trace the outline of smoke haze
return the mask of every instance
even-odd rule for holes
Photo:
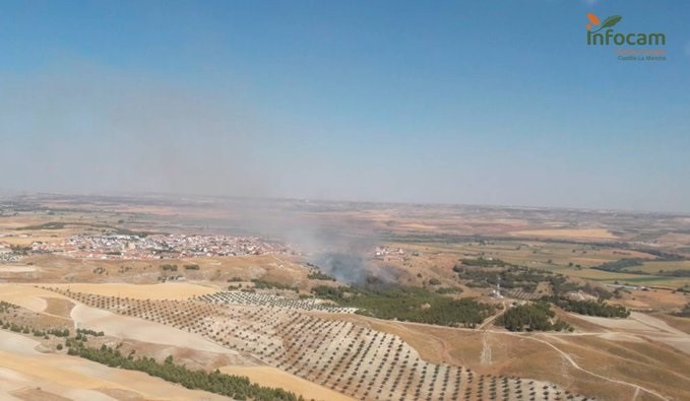
[[[643,20],[651,29],[667,28],[669,60],[658,63],[623,63],[581,43],[585,16],[593,7],[583,2],[559,1],[492,7],[484,2],[428,4],[393,8],[384,2],[207,2],[86,2],[75,8],[55,2],[19,2],[8,2],[0,16],[0,149],[1,192],[37,191],[79,193],[166,193],[366,201],[503,205],[677,211],[690,211],[690,186],[686,185],[689,170],[690,110],[687,5],[667,2],[666,7],[638,0],[626,9],[625,24]],[[517,20],[530,21],[536,16],[549,24],[513,24]],[[485,21],[493,21],[492,36],[486,37]]]

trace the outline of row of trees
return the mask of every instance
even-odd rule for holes
[[[486,259],[481,257],[474,259],[468,259],[466,258],[458,260],[462,263],[461,264],[466,266],[485,267],[516,267],[516,265],[509,263],[499,259],[495,258]]]
[[[564,310],[584,315],[606,317],[626,318],[630,315],[630,311],[623,306],[617,305],[613,305],[600,301],[587,300],[585,301],[574,300],[566,298],[550,297],[543,299],[550,301]]]
[[[662,276],[679,277],[690,277],[690,271],[682,269],[668,270],[660,270],[655,273],[652,273],[637,269],[633,270],[628,268],[636,267],[644,265],[644,260],[640,259],[630,258],[628,259],[623,259],[604,263],[598,266],[593,267],[593,269],[601,270],[611,272],[626,272],[644,275],[657,274]],[[681,256],[664,254],[664,256],[660,256],[656,261],[668,261],[683,260]]]
[[[620,272],[625,270],[631,267],[642,266],[643,264],[643,260],[635,258],[628,258],[604,263],[598,266],[592,267],[593,269],[611,272]]]
[[[290,285],[280,283],[272,282],[260,279],[254,279],[250,280],[254,283],[254,289],[270,289],[289,290],[297,292],[299,290],[295,287]]]
[[[102,331],[97,331],[89,329],[79,329],[79,328],[76,330],[77,334],[89,335],[96,336],[104,336],[104,332]]]
[[[164,271],[176,271],[178,270],[178,266],[174,264],[163,264],[159,267]]]
[[[315,270],[308,274],[308,279],[316,280],[331,281],[335,281],[337,280],[329,275],[328,275],[317,270]]]
[[[48,335],[52,335],[58,337],[68,337],[71,332],[67,329],[60,329],[58,328],[43,330],[36,329],[26,325],[22,325],[0,319],[0,328],[18,333],[27,334],[32,334],[37,337],[41,337],[48,338]]]
[[[0,301],[0,313],[7,313],[15,309],[16,309],[20,308],[16,305],[8,302],[2,301]]]
[[[167,381],[179,384],[189,389],[198,389],[230,397],[240,401],[250,400],[255,401],[304,401],[303,397],[279,388],[266,387],[250,382],[248,378],[224,374],[217,370],[210,372],[199,370],[191,370],[181,365],[176,365],[170,355],[162,364],[152,358],[142,357],[136,359],[133,355],[125,356],[118,350],[104,345],[100,348],[92,348],[85,346],[83,342],[77,341],[68,341],[68,354],[81,357],[112,367],[140,371]]]

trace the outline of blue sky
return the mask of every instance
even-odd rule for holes
[[[336,199],[633,209],[690,212],[690,3],[674,1],[618,1],[535,0],[466,2],[340,1],[188,1],[3,1],[0,7],[0,151],[1,191],[113,192],[161,192]],[[615,47],[587,47],[585,30],[587,13],[624,16],[615,29],[621,32],[664,32],[667,37],[667,62],[618,61]]]

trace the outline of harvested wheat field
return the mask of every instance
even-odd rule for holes
[[[134,392],[137,397],[154,400],[198,400],[219,401],[229,399],[204,392],[188,390],[142,373],[109,368],[100,364],[60,354],[45,354],[34,350],[38,343],[17,334],[0,331],[0,394],[6,394],[17,399],[34,399],[40,392],[31,391],[31,389],[40,388],[42,392],[69,400],[82,401],[103,399],[110,400],[115,399],[100,391],[104,389],[122,389]]]
[[[90,307],[79,303],[71,312],[71,316],[77,327],[87,327],[93,330],[102,331],[107,335],[119,338],[129,339],[156,344],[169,345],[209,352],[235,354],[235,352],[209,341],[201,336],[158,323],[127,316],[116,315],[108,311]]]
[[[19,305],[35,312],[43,312],[48,306],[47,298],[62,299],[68,299],[55,293],[37,287],[31,284],[0,284],[0,300]]]
[[[210,287],[189,283],[181,283],[169,282],[158,284],[133,284],[113,283],[93,284],[83,283],[61,284],[49,284],[53,287],[76,292],[83,292],[101,295],[139,299],[164,300],[166,299],[171,300],[185,299],[193,297],[212,293],[218,290]]]

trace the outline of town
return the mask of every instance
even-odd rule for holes
[[[262,255],[269,254],[286,254],[290,252],[287,247],[274,242],[268,242],[256,237],[238,237],[219,235],[156,234],[147,236],[131,235],[104,235],[100,236],[84,235],[78,235],[70,237],[61,243],[48,243],[36,242],[31,246],[31,251],[37,253],[50,253],[78,258],[97,259],[113,259],[136,260],[176,258]]]

